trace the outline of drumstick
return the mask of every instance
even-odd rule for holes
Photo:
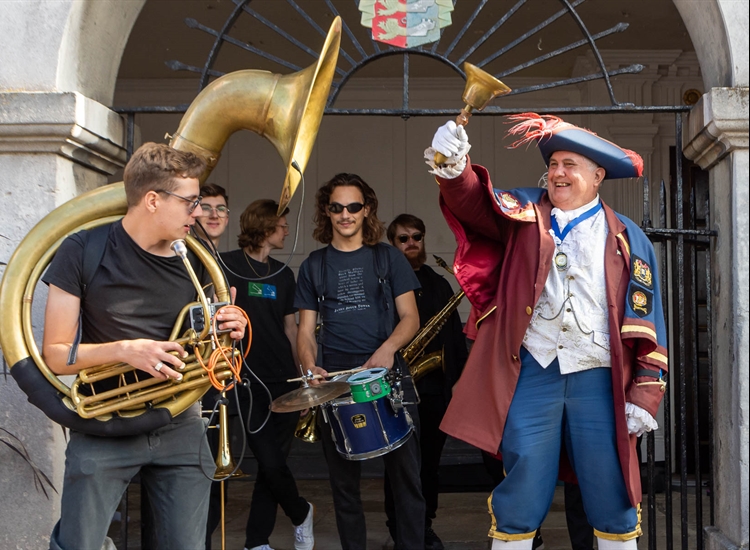
[[[296,382],[304,380],[329,378],[340,375],[345,374],[351,374],[362,371],[362,367],[358,367],[353,369],[341,371],[337,371],[329,374],[325,376],[318,374],[289,379],[285,380],[288,382]]]

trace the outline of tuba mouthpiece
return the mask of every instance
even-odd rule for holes
[[[187,248],[184,239],[179,239],[174,241],[170,244],[170,248],[174,251],[175,254],[183,259],[185,259],[187,255]]]

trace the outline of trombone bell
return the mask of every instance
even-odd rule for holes
[[[317,442],[320,438],[320,434],[316,419],[318,411],[318,406],[310,408],[310,409],[306,415],[300,417],[294,435],[303,441],[310,443]]]
[[[236,479],[249,476],[243,473],[236,464],[231,452],[230,445],[227,407],[224,403],[219,406],[219,442],[216,460],[216,470],[214,476],[214,480],[224,480],[229,476],[230,479]]]

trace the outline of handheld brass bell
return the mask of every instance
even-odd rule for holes
[[[466,125],[473,110],[481,111],[487,106],[490,101],[496,97],[510,93],[511,89],[502,82],[478,67],[466,61],[463,66],[466,76],[466,83],[462,98],[465,104],[456,119],[456,124],[462,126]],[[445,163],[448,159],[443,154],[436,152],[434,159],[435,165],[440,165]]]

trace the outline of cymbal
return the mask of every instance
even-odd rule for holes
[[[327,382],[315,386],[303,387],[292,391],[279,397],[272,402],[271,407],[271,411],[281,413],[299,411],[312,407],[331,400],[342,395],[350,390],[349,384],[342,382]]]

